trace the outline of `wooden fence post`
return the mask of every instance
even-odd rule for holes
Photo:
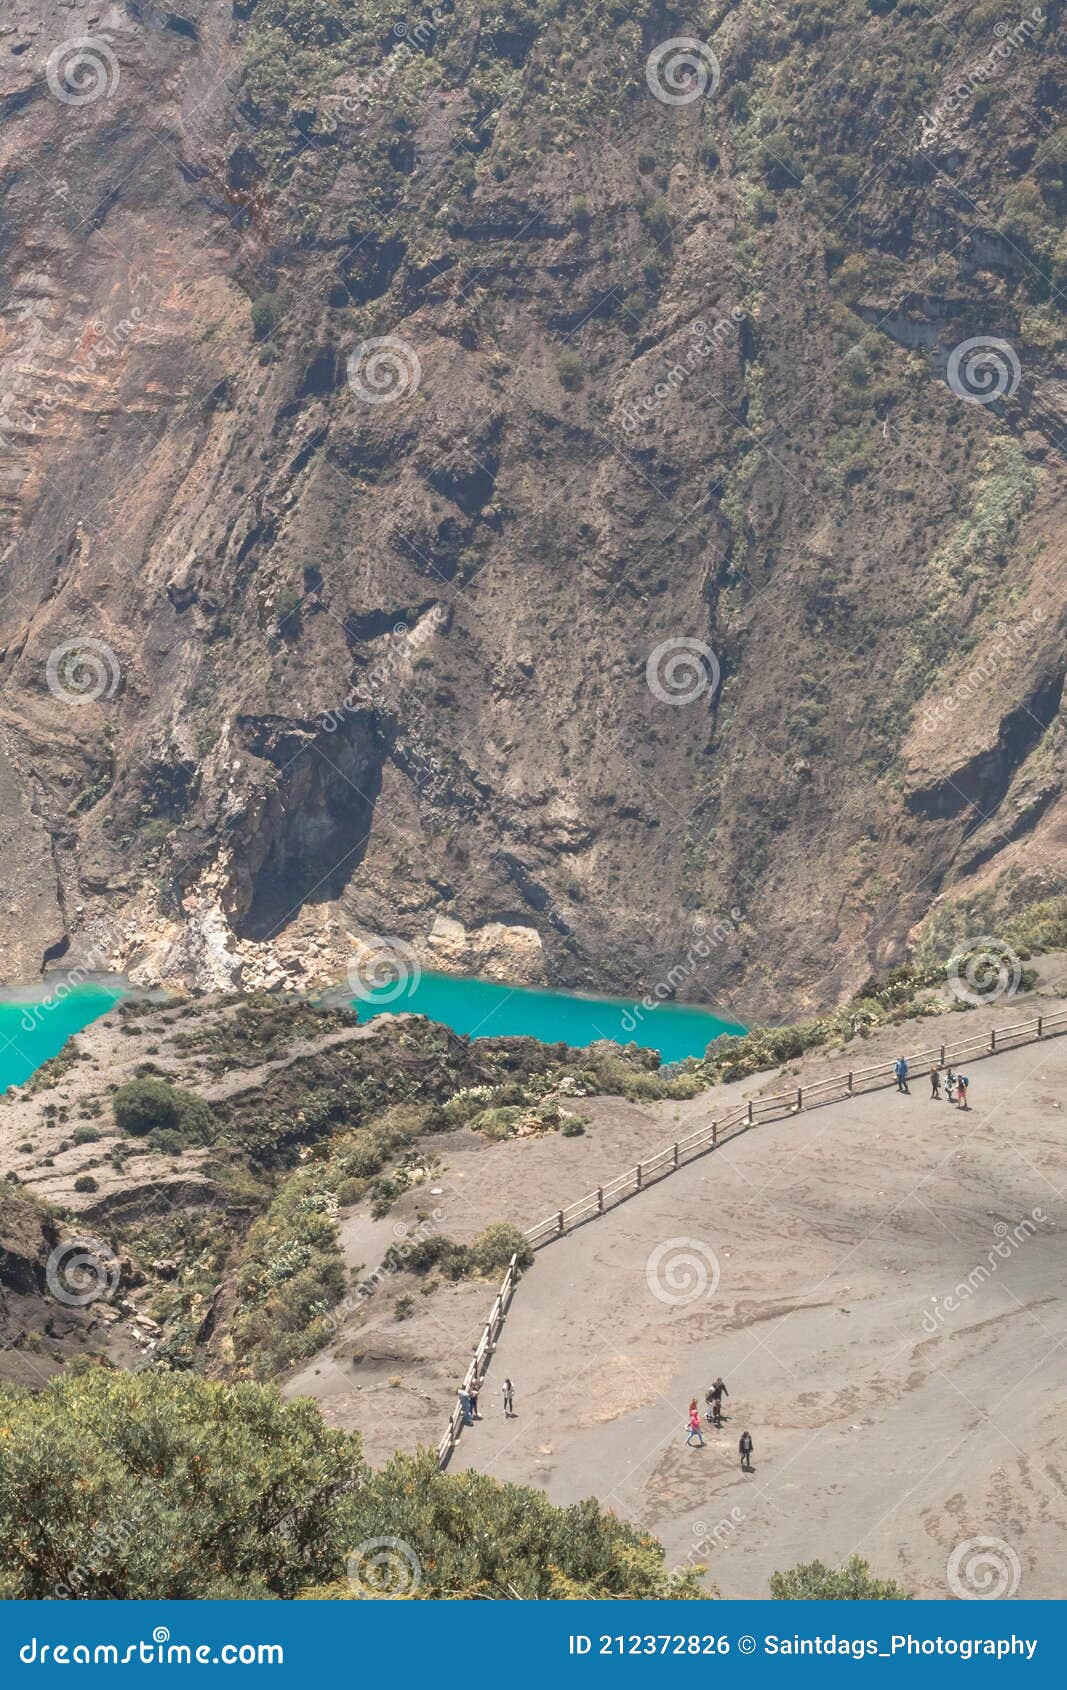
[[[995,1053],[996,1047],[996,1030],[995,1028],[990,1031],[990,1051]]]
[[[943,1043],[940,1047],[940,1057],[939,1064],[942,1068],[945,1064],[945,1054],[946,1048]]]
[[[753,1103],[750,1099],[747,1106],[747,1120],[748,1124],[752,1124],[754,1119],[753,1112]]]
[[[711,1141],[713,1146],[717,1145],[718,1137],[718,1123],[714,1120],[711,1125]]]
[[[597,1201],[598,1213],[604,1213],[604,1201],[603,1188],[598,1186],[597,1191]]]
[[[853,1074],[851,1070],[847,1076],[847,1089],[848,1095],[853,1095]]]
[[[798,1087],[796,1094],[796,1107],[799,1111],[802,1107],[803,1094],[802,1088]]]
[[[679,1146],[676,1141],[673,1146],[673,1165],[674,1169],[677,1169],[679,1165]]]
[[[639,1163],[636,1168],[636,1189],[638,1190],[642,1189],[643,1177],[643,1172],[642,1165]]]
[[[557,1235],[562,1235],[564,1228],[564,1212],[559,1210],[557,1217]]]
[[[1042,1036],[1042,1030],[1043,1018],[1040,1014],[1037,1018],[1037,1037],[1039,1040]]]

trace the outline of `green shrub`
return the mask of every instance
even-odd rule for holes
[[[353,1495],[363,1469],[358,1438],[327,1429],[311,1402],[282,1403],[276,1392],[246,1385],[218,1385],[185,1373],[143,1372],[132,1374],[93,1368],[50,1381],[38,1395],[5,1387],[0,1393],[4,1457],[0,1467],[0,1594],[3,1598],[194,1599],[292,1597],[309,1583],[338,1576],[353,1537]]]
[[[194,1093],[163,1080],[149,1078],[130,1081],[118,1088],[113,1099],[113,1110],[116,1123],[121,1130],[134,1137],[149,1137],[157,1147],[166,1150],[180,1149],[187,1145],[210,1143],[216,1135],[216,1121],[210,1106]]]
[[[770,1579],[770,1594],[774,1600],[890,1600],[911,1599],[910,1593],[895,1581],[877,1579],[870,1572],[868,1563],[855,1553],[840,1569],[830,1569],[818,1561],[797,1565],[785,1572],[775,1572]]]
[[[561,350],[557,359],[557,367],[561,384],[569,391],[575,391],[583,385],[585,370],[584,362],[580,354],[569,348]]]
[[[91,1193],[98,1190],[98,1182],[92,1175],[82,1174],[75,1177],[73,1188],[76,1193]]]
[[[260,293],[253,299],[251,311],[254,335],[256,340],[261,341],[268,339],[275,331],[285,314],[285,305],[281,293],[265,291]]]
[[[519,1268],[524,1269],[532,1264],[534,1255],[531,1245],[519,1228],[508,1221],[489,1224],[469,1245],[469,1271],[480,1276],[489,1277],[503,1275],[513,1255],[517,1255]]]

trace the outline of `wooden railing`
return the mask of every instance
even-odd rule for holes
[[[541,1247],[701,1155],[763,1122],[781,1118],[895,1084],[895,1057],[887,1061],[740,1104],[697,1131],[658,1150],[617,1177],[527,1229],[525,1235],[535,1249]],[[906,1055],[911,1079],[921,1080],[928,1066],[975,1061],[1009,1048],[1067,1033],[1066,1009],[968,1038],[938,1045]],[[517,1257],[513,1255],[464,1379],[464,1390],[475,1376],[481,1377],[492,1353],[519,1277]],[[446,1467],[464,1424],[463,1408],[457,1400],[438,1450],[438,1467]]]
[[[463,1389],[467,1390],[475,1377],[481,1377],[491,1355],[519,1276],[517,1256],[513,1255],[510,1261],[481,1336],[465,1375]],[[465,1421],[462,1405],[457,1399],[445,1433],[438,1447],[438,1467],[445,1468]]]
[[[638,1192],[647,1184],[675,1171],[679,1167],[756,1125],[895,1084],[895,1057],[870,1067],[855,1069],[771,1096],[756,1098],[740,1104],[692,1134],[658,1150],[618,1176],[526,1230],[525,1235],[536,1249]],[[972,1062],[1000,1051],[1067,1032],[1067,1009],[949,1043],[934,1045],[906,1056],[911,1079],[923,1079],[928,1066]]]

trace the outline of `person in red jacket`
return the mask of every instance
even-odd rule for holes
[[[696,1397],[691,1402],[689,1408],[689,1427],[687,1439],[687,1446],[692,1444],[695,1437],[700,1447],[703,1447],[703,1441],[700,1417]]]

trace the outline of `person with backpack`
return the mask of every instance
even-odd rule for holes
[[[689,1411],[688,1433],[686,1441],[687,1446],[692,1444],[695,1437],[700,1447],[704,1447],[699,1411],[696,1398],[691,1400]]]
[[[742,1432],[739,1442],[740,1464],[742,1472],[752,1472],[751,1459],[754,1446],[752,1438],[749,1432],[746,1430]]]
[[[722,1395],[730,1395],[720,1375],[715,1380],[706,1394],[705,1400],[708,1407],[707,1419],[717,1427],[721,1427],[722,1419]]]
[[[894,1072],[896,1077],[898,1092],[910,1096],[907,1082],[908,1074],[908,1065],[905,1057],[901,1056],[896,1060]]]
[[[961,1074],[958,1078],[958,1088],[959,1108],[966,1111],[968,1108],[967,1096],[969,1084],[968,1078]]]
[[[945,1078],[946,1096],[951,1105],[956,1102],[955,1091],[957,1083],[957,1077],[951,1069],[947,1069]]]

